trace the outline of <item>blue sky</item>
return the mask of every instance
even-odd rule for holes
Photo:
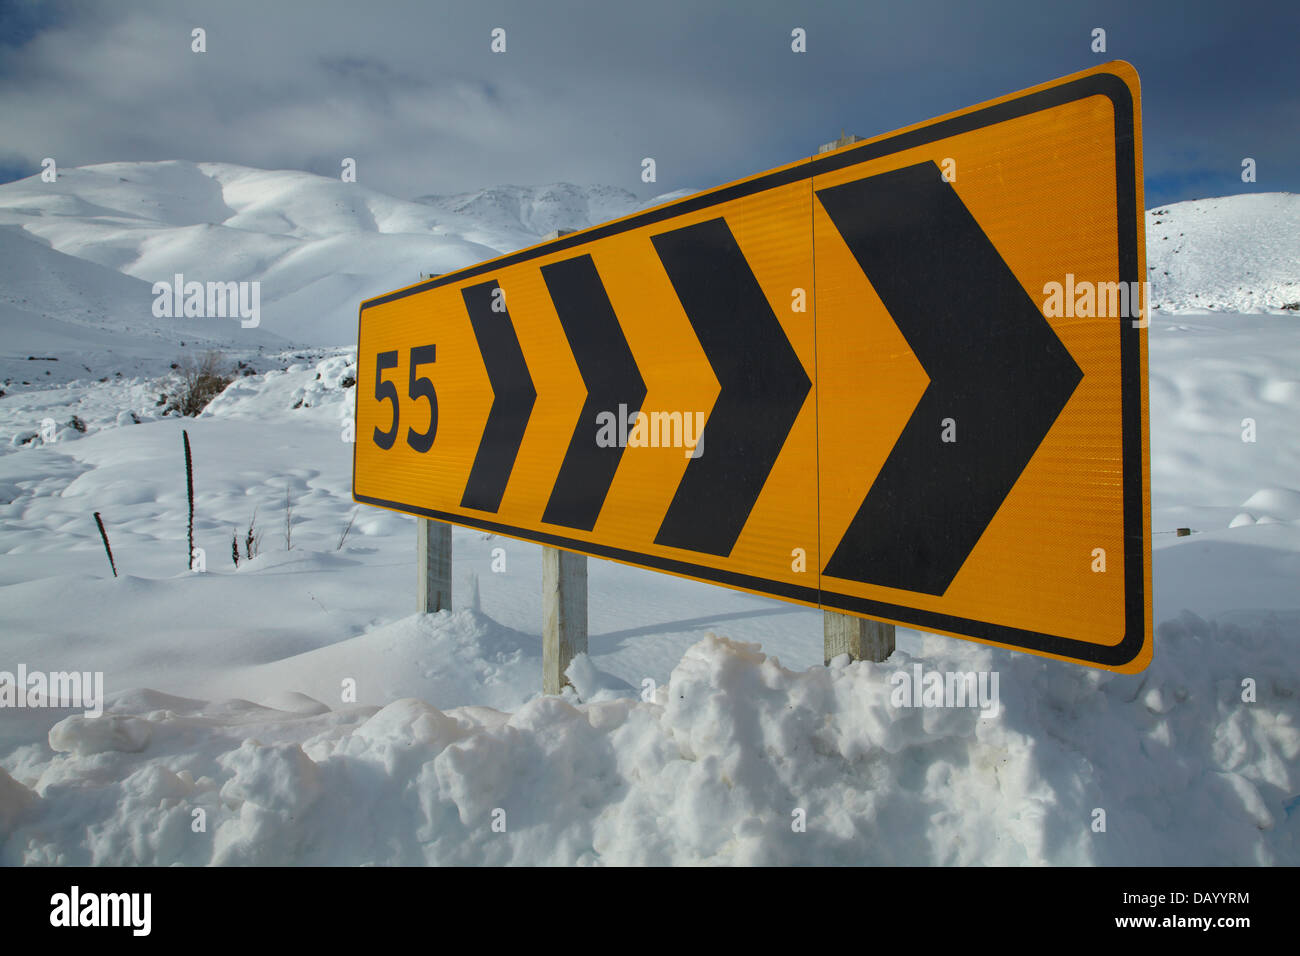
[[[191,159],[338,174],[341,157],[356,157],[360,182],[399,196],[459,192],[499,183],[609,183],[648,196],[680,188],[702,189],[808,155],[843,129],[865,135],[882,133],[1113,59],[1133,62],[1142,79],[1147,205],[1248,191],[1300,191],[1300,4],[1293,2],[932,2],[656,0],[641,4],[527,0],[523,2],[278,2],[274,0],[124,0],[112,3],[0,0],[0,182],[35,174],[46,155],[66,166],[121,160]],[[658,182],[641,183],[641,158],[656,158]],[[790,52],[790,30],[807,30],[807,53]],[[1256,159],[1258,182],[1241,183],[1241,160]],[[207,53],[190,51],[193,27],[207,30]],[[506,30],[506,53],[490,52],[491,30]],[[1091,51],[1092,29],[1106,29],[1106,53]]]

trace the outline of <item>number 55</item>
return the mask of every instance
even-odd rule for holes
[[[423,434],[408,427],[406,440],[409,446],[419,453],[425,453],[431,448],[436,434],[438,419],[438,403],[432,379],[417,375],[419,366],[434,363],[436,356],[436,345],[427,345],[411,348],[408,385],[408,395],[411,400],[427,399],[429,406],[429,427]],[[385,450],[391,449],[395,442],[399,429],[400,416],[398,390],[393,382],[384,380],[383,374],[386,370],[397,369],[399,362],[399,354],[397,349],[379,353],[376,358],[375,400],[392,402],[392,422],[389,431],[382,431],[376,425],[373,435],[374,444]]]

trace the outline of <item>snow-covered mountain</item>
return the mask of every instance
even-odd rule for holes
[[[185,350],[219,349],[243,359],[269,347],[278,351],[290,345],[285,339],[261,328],[242,329],[234,321],[155,318],[151,283],[92,260],[58,252],[12,224],[0,226],[0,382],[50,384],[115,375],[153,375]]]
[[[12,392],[86,379],[154,379],[184,352],[217,347],[233,358],[248,359],[258,371],[321,356],[317,353],[257,362],[258,352],[307,351],[355,342],[357,305],[363,298],[537,242],[554,230],[586,227],[680,195],[644,202],[626,190],[608,186],[498,186],[464,194],[401,200],[366,186],[296,171],[269,171],[228,164],[168,161],[108,164],[63,169],[53,184],[34,177],[0,186],[0,385]],[[1291,318],[1300,299],[1300,195],[1261,193],[1172,204],[1145,213],[1151,301],[1160,313],[1270,313]],[[189,279],[260,282],[262,316],[258,328],[243,328],[236,319],[154,317],[152,283],[172,280],[177,272]],[[1159,369],[1152,371],[1153,392],[1165,387]],[[84,421],[100,416],[87,408]]]
[[[6,264],[0,278],[5,357],[57,347],[63,328],[36,324],[23,308],[67,322],[67,314],[51,311],[50,302],[68,299],[59,284],[85,290],[89,305],[82,324],[162,337],[160,357],[173,358],[178,341],[205,338],[225,341],[233,351],[277,342],[334,345],[355,341],[357,304],[363,299],[419,280],[422,274],[446,272],[538,241],[555,228],[582,228],[631,211],[644,203],[624,190],[561,184],[539,187],[500,187],[471,195],[403,201],[362,185],[295,171],[268,171],[227,164],[170,161],[106,164],[61,170],[53,184],[34,177],[0,186],[0,239]],[[261,318],[255,331],[221,319],[154,320],[152,283],[171,280],[179,272],[189,281],[260,282]],[[48,284],[48,295],[22,276],[60,274],[67,282]]]
[[[269,171],[228,164],[169,161],[118,163],[63,169],[53,184],[34,177],[0,186],[0,331],[0,380],[31,378],[27,355],[64,350],[77,341],[81,370],[61,359],[36,373],[48,381],[66,381],[84,373],[143,372],[150,361],[174,360],[180,342],[220,345],[234,354],[278,345],[342,345],[355,341],[357,304],[365,298],[537,242],[556,229],[582,229],[681,194],[641,202],[631,192],[611,186],[498,186],[464,194],[401,200],[364,185],[296,171]],[[1147,213],[1148,263],[1153,303],[1163,312],[1215,311],[1276,312],[1300,300],[1300,195],[1263,193],[1181,203]],[[171,280],[179,272],[189,281],[259,281],[262,311],[257,329],[220,319],[155,319],[151,284]]]
[[[565,182],[540,187],[525,187],[509,185],[491,187],[474,192],[445,196],[430,195],[418,197],[415,201],[431,206],[447,214],[472,220],[487,228],[504,232],[543,236],[557,230],[575,230],[622,216],[642,205],[635,195],[626,190],[610,186],[579,187]]]

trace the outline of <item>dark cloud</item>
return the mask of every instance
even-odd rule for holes
[[[1300,189],[1300,96],[1293,78],[1300,14],[1295,3],[1129,2],[1063,6],[1038,2],[712,2],[582,3],[557,0],[497,3],[140,0],[112,3],[0,3],[0,109],[5,128],[4,174],[34,174],[45,155],[69,165],[119,160],[183,158],[335,173],[343,156],[356,157],[362,182],[401,196],[462,191],[497,182],[604,181],[648,195],[685,187],[704,187],[807,155],[842,128],[871,136],[1117,57],[1135,63],[1142,77],[1148,200],[1156,202],[1257,189]],[[1247,188],[1237,174],[1244,155],[1258,160],[1261,181]],[[650,187],[639,179],[641,157],[654,156],[660,180]],[[1108,31],[1105,57],[1088,49],[1093,27]],[[808,53],[790,52],[790,30],[807,29]],[[192,28],[207,30],[207,53],[190,52]],[[506,29],[506,53],[488,49],[495,27]]]

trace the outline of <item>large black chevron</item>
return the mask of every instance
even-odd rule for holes
[[[493,280],[464,288],[462,294],[494,396],[461,502],[462,507],[492,512],[498,510],[524,435],[536,396],[536,392],[508,311],[493,311],[492,307],[498,283]]]
[[[721,556],[729,555],[742,530],[810,390],[812,384],[723,217],[653,236],[651,240],[719,383],[720,391],[706,425],[702,454],[689,462],[655,539],[658,544]]]
[[[628,415],[635,415],[648,392],[590,254],[541,267],[541,272],[588,392],[542,519],[546,522],[589,531],[594,527],[624,451],[621,445],[602,447],[597,444],[597,416],[604,411],[619,416],[623,404]]]
[[[823,572],[830,576],[935,595],[943,595],[1068,401],[1084,374],[935,163],[927,162],[817,191],[819,200],[931,380]],[[943,419],[955,420],[956,442],[941,441]],[[862,412],[870,415],[870,382],[863,382]]]

